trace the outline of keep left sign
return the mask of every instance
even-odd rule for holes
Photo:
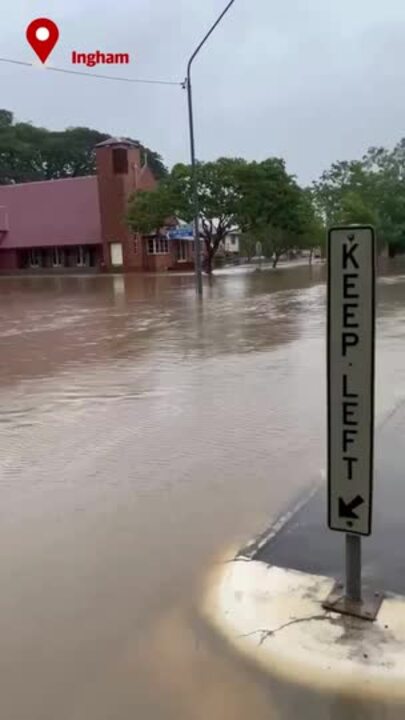
[[[328,402],[328,524],[331,529],[363,535],[371,535],[372,519],[374,420],[375,314],[375,235],[372,226],[355,226],[331,228],[328,237]]]

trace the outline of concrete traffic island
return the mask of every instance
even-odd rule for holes
[[[267,674],[273,701],[282,719],[297,718],[326,719],[388,718],[394,720],[405,717],[405,598],[393,595],[385,598],[375,623],[324,610],[321,605],[334,585],[333,579],[269,565],[263,562],[239,557],[225,564],[213,580],[207,594],[204,612],[209,621],[237,651]]]
[[[263,672],[271,694],[272,705],[277,708],[276,720],[361,720],[405,720],[405,523],[403,518],[405,499],[403,440],[405,428],[405,405],[402,403],[379,424],[376,436],[375,523],[373,535],[364,540],[363,582],[366,589],[384,592],[384,599],[375,621],[368,621],[325,610],[322,605],[336,581],[344,577],[344,533],[330,533],[326,525],[326,483],[324,477],[317,489],[310,492],[265,533],[227,561],[220,564],[210,578],[203,609],[205,617],[237,652]]]

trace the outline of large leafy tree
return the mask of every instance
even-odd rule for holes
[[[200,163],[197,168],[197,174],[199,205],[200,233],[205,249],[205,268],[208,274],[212,272],[213,260],[221,244],[229,232],[238,225],[241,197],[241,191],[239,178],[241,169],[245,166],[245,161],[240,159],[221,158],[214,162]],[[179,164],[174,167],[171,176],[171,180],[173,193],[177,200],[178,215],[188,221],[192,221],[194,213],[193,197],[191,182],[191,171],[189,166]]]
[[[314,183],[313,190],[314,201],[320,213],[327,224],[346,222],[355,223],[370,223],[376,226],[380,248],[386,244],[392,254],[405,251],[405,140],[401,140],[392,150],[381,148],[370,148],[361,160],[334,163],[329,170],[325,171],[318,182]]]
[[[316,243],[312,233],[315,229],[315,216],[311,194],[300,188],[294,177],[288,174],[283,159],[271,158],[259,163],[252,163],[242,169],[240,222],[248,238],[259,241],[266,256],[273,258],[273,267],[275,268],[281,255],[293,248],[302,247],[313,247]]]
[[[172,218],[175,223],[175,216],[177,211],[178,201],[174,193],[170,178],[160,183],[153,191],[145,191],[139,190],[130,198],[127,219],[130,226],[134,232],[146,235],[154,231],[159,232],[159,230],[170,223]]]
[[[36,127],[29,123],[14,123],[13,114],[6,110],[0,110],[0,184],[19,183],[95,174],[95,145],[110,136],[106,134],[86,127],[75,127],[60,131],[50,131],[44,128]],[[155,152],[143,146],[150,167],[158,179],[168,174],[160,156]]]
[[[326,228],[322,218],[317,210],[313,200],[312,192],[310,188],[306,188],[303,192],[301,210],[302,215],[301,226],[301,232],[295,236],[296,247],[301,250],[305,249],[309,251],[309,263],[312,263],[314,250],[319,249],[324,256],[326,248]]]
[[[405,252],[405,139],[402,139],[391,151],[384,148],[371,148],[363,159],[366,170],[373,181],[373,209],[376,216],[377,229],[382,241],[387,244],[392,255],[398,252]]]
[[[214,162],[198,163],[197,173],[199,204],[199,232],[205,248],[205,271],[211,273],[215,255],[221,243],[232,228],[238,224],[241,198],[240,170],[245,164],[245,160],[221,158]],[[194,212],[191,173],[191,167],[179,163],[172,170],[168,178],[152,192],[136,193],[131,200],[129,206],[128,221],[134,231],[143,233],[157,230],[163,226],[170,217],[177,217],[192,223]]]
[[[273,243],[273,250],[277,260],[286,247],[290,247],[295,237],[307,228],[307,215],[312,217],[312,203],[310,197],[304,194],[292,177],[287,174],[283,161],[276,159],[269,159],[260,163],[254,162],[250,163],[238,158],[221,158],[214,162],[199,163],[197,167],[197,179],[199,203],[199,232],[205,248],[205,270],[211,274],[215,255],[222,242],[231,229],[238,227],[243,233],[244,240],[252,246],[258,239]],[[135,194],[129,204],[128,222],[134,231],[143,233],[158,230],[173,216],[189,222],[193,220],[194,209],[190,166],[180,164],[175,166],[167,179],[153,192]]]
[[[2,109],[0,109],[0,128],[6,128],[11,126],[13,122],[13,113],[9,111]]]

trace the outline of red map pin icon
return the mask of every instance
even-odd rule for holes
[[[28,42],[43,64],[45,63],[55,46],[59,38],[59,30],[57,25],[52,20],[45,18],[39,18],[32,21],[27,28],[26,35]]]

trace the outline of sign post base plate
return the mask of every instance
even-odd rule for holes
[[[380,592],[369,591],[365,590],[362,594],[362,599],[359,601],[350,599],[345,595],[344,588],[344,584],[337,582],[324,602],[322,603],[322,607],[327,610],[359,618],[370,621],[375,621],[384,598],[383,594]]]

